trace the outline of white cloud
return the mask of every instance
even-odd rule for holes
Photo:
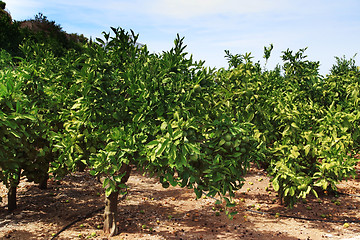
[[[286,7],[288,1],[282,0],[277,1],[261,0],[210,0],[206,1],[202,0],[154,0],[151,5],[149,9],[150,12],[156,12],[157,15],[177,19],[181,19],[185,20],[190,18],[201,17],[211,15],[217,15],[221,14],[225,15],[259,13],[266,12],[274,10],[280,10]]]
[[[256,14],[274,11],[281,11],[289,5],[287,0],[279,0],[274,3],[267,0],[210,0],[206,1],[202,0],[134,0],[130,1],[122,0],[104,0],[100,2],[92,0],[87,1],[83,0],[74,1],[70,0],[55,0],[53,1],[42,1],[44,7],[49,11],[56,10],[58,13],[61,9],[64,15],[74,18],[84,17],[88,16],[86,19],[92,22],[104,22],[109,21],[124,20],[124,23],[138,19],[138,21],[145,21],[149,23],[164,25],[168,24],[177,25],[202,25],[209,25],[212,19],[215,17],[225,18],[230,17],[235,17],[242,14]],[[72,16],[68,16],[72,13],[76,13]]]
[[[43,5],[42,1],[26,0],[18,0],[14,1],[6,1],[6,7],[12,16],[14,20],[22,20],[30,18],[33,18],[35,14],[39,12],[39,8],[40,10],[43,6]]]
[[[360,50],[356,41],[359,37],[360,27],[360,19],[357,11],[360,7],[360,0],[321,0],[317,1],[309,0],[167,0],[104,0],[100,1],[90,0],[8,0],[7,7],[15,20],[21,20],[32,17],[39,12],[62,26],[65,31],[83,33],[87,36],[101,36],[102,31],[110,31],[110,26],[131,29],[140,34],[139,41],[148,44],[150,51],[160,52],[171,48],[177,33],[185,37],[185,42],[188,46],[187,51],[194,54],[196,58],[204,60],[213,66],[221,67],[227,64],[224,58],[224,50],[228,49],[234,53],[253,52],[257,60],[262,58],[263,47],[273,43],[275,61],[280,62],[281,51],[289,48],[296,51],[300,48],[309,47],[307,54],[316,60],[320,60],[323,65],[331,66],[328,62],[334,63],[334,56],[341,56],[345,54],[350,57]]]

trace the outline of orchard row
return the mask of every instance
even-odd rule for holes
[[[230,68],[216,70],[205,67],[205,62],[196,62],[185,50],[184,39],[177,36],[173,48],[160,54],[149,52],[146,45],[137,45],[137,35],[119,28],[111,28],[112,33],[104,33],[104,38],[82,43],[76,49],[70,48],[60,54],[55,54],[50,45],[31,40],[23,41],[19,47],[22,57],[15,57],[5,51],[1,50],[0,72],[0,179],[8,188],[9,211],[16,209],[16,188],[22,175],[39,184],[41,188],[45,188],[48,177],[60,178],[71,172],[89,169],[91,174],[102,180],[106,195],[106,205],[104,230],[112,235],[116,234],[116,206],[118,194],[125,191],[127,180],[134,166],[156,176],[165,188],[170,185],[193,188],[198,198],[203,194],[211,196],[220,195],[231,207],[234,192],[242,187],[246,173],[252,162],[265,169],[273,176],[272,183],[284,203],[291,206],[300,198],[304,198],[311,193],[316,195],[319,190],[335,190],[338,182],[356,174],[355,167],[359,160],[354,157],[359,151],[360,135],[359,89],[360,73],[353,60],[337,58],[337,62],[325,78],[318,73],[319,63],[306,60],[303,49],[294,53],[289,50],[283,52],[283,65],[270,70],[253,61],[250,54],[233,55],[226,51]],[[272,46],[263,48],[266,60],[270,57]]]

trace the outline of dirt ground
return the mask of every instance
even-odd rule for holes
[[[264,171],[252,168],[246,178],[246,182],[242,189],[237,192],[235,200],[238,204],[233,210],[239,211],[233,220],[228,219],[222,206],[215,204],[215,199],[206,197],[196,200],[195,195],[192,190],[175,187],[163,188],[156,180],[144,176],[138,172],[134,172],[128,181],[129,193],[118,205],[119,209],[119,222],[120,234],[109,239],[174,239],[180,240],[213,239],[285,239],[293,240],[301,239],[356,239],[360,239],[360,197],[355,195],[360,195],[360,173],[358,168],[358,177],[339,184],[339,192],[353,195],[341,195],[337,197],[333,195],[321,194],[320,199],[312,198],[305,201],[301,201],[292,209],[288,209],[280,204],[273,189],[269,185],[269,179]],[[50,239],[63,228],[70,223],[102,207],[104,203],[104,194],[101,185],[86,172],[73,174],[60,181],[49,180],[49,189],[41,190],[34,184],[22,181],[18,190],[18,210],[9,215],[6,210],[6,188],[0,184],[0,196],[4,198],[0,206],[0,239]],[[75,223],[59,234],[55,239],[108,239],[102,232],[103,217],[101,211]],[[343,225],[346,220],[355,221]]]

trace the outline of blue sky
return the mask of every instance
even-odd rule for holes
[[[172,47],[177,33],[185,37],[186,51],[192,54],[195,60],[205,60],[206,66],[219,68],[228,66],[225,57],[224,49],[234,54],[240,54],[251,52],[255,61],[259,61],[263,64],[263,46],[275,45],[267,67],[270,69],[281,62],[281,52],[289,48],[295,52],[301,48],[309,47],[306,53],[309,60],[320,61],[320,73],[327,74],[335,61],[334,56],[352,58],[356,53],[360,54],[360,0],[260,0],[115,0],[49,0],[5,0],[7,9],[15,20],[23,20],[32,18],[40,12],[62,26],[63,30],[69,33],[81,33],[88,37],[101,37],[103,31],[109,32],[111,27],[121,27],[139,34],[139,42],[147,44],[148,48],[151,52],[160,52],[168,50]],[[359,55],[354,58],[359,66]]]

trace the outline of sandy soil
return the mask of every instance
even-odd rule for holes
[[[337,196],[321,194],[320,199],[312,198],[300,202],[292,209],[288,209],[279,203],[275,193],[269,185],[269,180],[264,171],[252,169],[247,176],[245,185],[236,195],[235,201],[239,204],[233,209],[239,212],[232,220],[228,219],[222,205],[216,205],[214,198],[203,198],[196,200],[195,195],[192,190],[176,187],[162,188],[155,179],[148,178],[135,171],[130,178],[128,184],[130,190],[128,195],[118,204],[120,234],[110,239],[185,239],[287,239],[291,240],[302,239],[360,239],[360,196],[342,195]],[[0,239],[50,239],[64,227],[75,220],[79,220],[58,235],[55,239],[109,239],[102,233],[102,211],[93,214],[88,218],[79,219],[103,206],[104,194],[101,185],[86,172],[73,174],[59,182],[49,180],[49,189],[40,191],[35,184],[22,181],[18,190],[18,209],[12,214],[8,214],[6,210],[6,188],[0,185],[0,196],[4,198],[0,208]],[[339,191],[347,194],[360,195],[360,179],[359,177],[339,184]],[[343,224],[345,220],[358,221],[355,223]]]

